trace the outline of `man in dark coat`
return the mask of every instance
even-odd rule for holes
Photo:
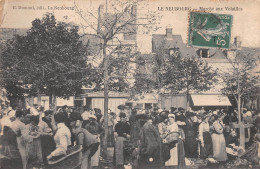
[[[140,135],[139,159],[138,166],[139,169],[147,168],[152,169],[158,169],[162,167],[163,165],[162,155],[161,153],[162,143],[157,125],[157,121],[155,119],[154,122],[150,116],[147,122],[146,122],[141,130]]]

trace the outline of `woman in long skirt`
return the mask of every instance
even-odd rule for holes
[[[208,122],[209,118],[210,117],[206,115],[202,115],[201,119],[203,120],[199,126],[199,133],[200,149],[200,157],[201,159],[205,159],[212,156],[213,154],[213,148],[212,141],[210,133],[210,127]]]
[[[223,133],[224,127],[222,123],[219,120],[217,115],[213,115],[212,118],[212,123],[213,121],[211,128],[212,132],[211,139],[212,137],[213,147],[213,157],[214,157],[216,161],[226,161],[227,159],[226,146],[225,139]]]
[[[185,148],[184,150],[185,145],[184,147],[185,134],[183,130],[184,129],[179,128],[179,131],[180,135],[178,141],[177,147],[178,151],[178,169],[186,169],[185,156]]]
[[[178,142],[175,147],[170,149],[170,159],[167,161],[165,163],[166,168],[170,169],[173,168],[177,168],[178,164],[178,159],[179,161],[178,154]],[[174,114],[170,114],[168,115],[169,119],[169,123],[167,127],[168,132],[170,133],[175,132],[179,132],[179,129],[177,123],[175,121],[175,116]]]
[[[25,138],[26,142],[26,148],[28,159],[28,166],[31,167],[40,166],[43,162],[42,152],[41,141],[42,128],[39,125],[38,127],[39,121],[39,115],[32,115],[30,119],[31,119],[31,123],[27,124],[26,127],[26,134]]]
[[[187,119],[186,122],[186,126],[184,127],[185,139],[184,148],[185,146],[185,153],[187,158],[197,158],[198,152],[198,144],[196,139],[197,135],[198,126],[197,123],[193,122],[192,117],[196,115],[191,112],[187,112],[186,115]]]
[[[114,112],[110,112],[108,115],[108,131],[107,142],[109,143],[107,143],[109,147],[114,147],[115,143],[114,132],[114,124],[115,114]]]

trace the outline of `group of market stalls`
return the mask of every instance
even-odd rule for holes
[[[177,107],[187,108],[187,95],[183,94],[155,95],[157,94],[146,94],[138,99],[133,101],[129,101],[129,95],[122,93],[116,93],[110,92],[109,97],[109,101],[108,106],[110,110],[114,112],[118,115],[120,110],[119,111],[118,106],[123,104],[127,105],[132,108],[136,107],[140,109],[146,109],[158,107],[165,109],[170,110],[170,107],[174,107],[179,108]],[[224,109],[226,112],[233,107],[231,103],[233,99],[230,99],[226,96],[218,94],[192,94],[188,97],[189,101],[189,106],[194,110],[200,110],[203,106],[205,110],[209,110]],[[96,93],[86,94],[82,95],[83,99],[83,105],[93,109],[97,108],[101,109],[101,112],[104,112],[104,97],[103,93],[98,92]],[[243,136],[245,142],[249,142],[250,132],[250,128],[253,125],[244,125],[245,131],[247,133],[246,136],[247,137]],[[239,124],[235,125],[231,125],[231,128],[239,128]]]
[[[130,97],[129,94],[123,93],[113,92],[109,92],[109,97],[108,108],[118,116],[120,111],[118,108],[119,105],[127,105],[132,108],[137,107],[143,109],[159,107],[162,109],[170,110],[171,107],[177,107],[175,108],[181,107],[187,110],[187,101],[189,98],[189,106],[194,110],[200,110],[203,106],[205,110],[209,110],[224,109],[226,112],[235,105],[233,101],[226,96],[219,94],[192,94],[188,97],[184,94],[166,94],[162,95],[152,94],[146,94],[142,96],[135,100],[129,100]],[[79,97],[71,97],[67,99],[57,98],[57,107],[61,107],[61,106],[65,105],[73,107],[78,107],[85,106],[92,109],[96,108],[100,109],[103,114],[104,110],[104,92],[92,92],[83,94]],[[41,103],[45,110],[49,108],[49,97],[45,96],[42,96]],[[30,100],[32,104],[37,104],[37,97]],[[251,126],[245,126],[245,130],[249,130]],[[239,128],[239,125],[233,125],[232,128]],[[245,137],[245,141],[249,141],[249,136],[248,134],[246,139]],[[250,131],[246,131],[246,133],[250,133]]]

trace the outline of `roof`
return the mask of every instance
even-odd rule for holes
[[[16,34],[21,35],[25,35],[28,29],[22,29],[6,28],[0,28],[0,40],[6,40],[11,39],[14,37],[12,36]]]
[[[209,48],[209,56],[210,54],[209,58],[201,58],[201,60],[206,61],[209,63],[227,63],[228,61],[225,55],[227,55],[224,52],[224,50],[212,48]]]
[[[251,56],[253,56],[256,60],[260,60],[260,48],[253,48],[247,47],[243,47],[239,50],[237,50],[238,52],[238,56],[242,57],[246,57],[250,55]]]
[[[179,48],[180,52],[182,55],[182,57],[189,57],[194,56],[198,57],[199,56],[197,52],[198,47],[190,47],[185,44],[182,39],[181,35],[172,35],[173,39],[167,39],[165,34],[153,34],[152,37],[152,52],[155,53],[159,51],[162,46],[166,49],[175,48]],[[223,50],[224,49],[208,48],[209,50],[209,58],[202,58],[202,60],[204,60],[208,62],[221,63],[228,62],[227,58],[226,57],[226,53],[227,49]],[[260,60],[260,48],[241,47],[241,48],[237,50],[237,53],[242,57],[246,57],[249,55],[253,56],[256,60]],[[235,48],[231,48],[231,50],[235,50]]]
[[[172,35],[173,38],[171,39],[166,39],[166,35],[164,34],[153,34],[152,37],[152,52],[155,53],[156,53],[156,51],[160,50],[160,49],[163,43],[163,47],[168,49],[173,48],[179,48],[180,52],[184,58],[185,57],[197,56],[195,49],[191,47],[189,47],[185,44],[184,43],[182,39],[181,35]]]

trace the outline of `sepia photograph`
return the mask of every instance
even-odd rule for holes
[[[0,0],[0,169],[252,169],[260,169],[260,9],[260,0],[80,0]]]

